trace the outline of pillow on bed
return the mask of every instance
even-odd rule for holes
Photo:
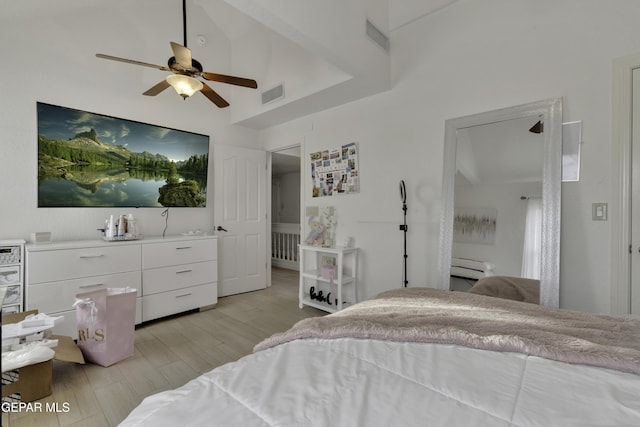
[[[531,303],[539,304],[539,295],[540,281],[538,280],[507,276],[490,276],[479,279],[468,292],[476,294]]]

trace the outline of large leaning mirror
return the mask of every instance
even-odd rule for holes
[[[562,97],[446,120],[442,205],[440,227],[440,246],[438,288],[460,290],[452,280],[452,261],[467,263],[470,270],[477,270],[500,276],[523,277],[540,281],[540,305],[559,307],[560,223],[562,164]],[[470,283],[477,279],[471,274]]]

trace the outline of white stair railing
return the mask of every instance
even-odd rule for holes
[[[300,224],[282,223],[272,223],[272,266],[280,267],[295,270],[299,270],[298,248],[300,241]]]

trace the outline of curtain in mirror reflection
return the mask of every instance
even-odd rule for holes
[[[528,198],[527,203],[527,208],[525,224],[525,230],[522,265],[522,278],[540,279],[542,252],[542,198]]]

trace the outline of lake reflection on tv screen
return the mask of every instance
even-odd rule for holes
[[[60,178],[47,178],[39,184],[39,207],[110,207],[114,206],[125,207],[163,207],[158,201],[159,188],[166,183],[162,181],[142,181],[138,179],[130,179],[124,182],[104,182],[99,184],[95,190],[82,187],[73,182]]]

